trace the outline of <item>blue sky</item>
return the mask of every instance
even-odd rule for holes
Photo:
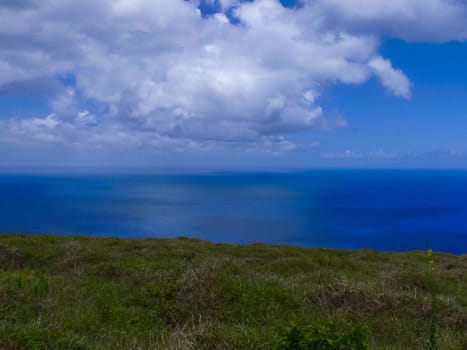
[[[413,85],[411,98],[407,100],[388,95],[374,78],[361,86],[337,86],[331,88],[325,102],[329,108],[334,108],[348,120],[348,127],[335,133],[328,133],[323,139],[332,151],[339,145],[341,149],[347,147],[361,153],[379,149],[394,153],[405,153],[420,154],[431,152],[465,151],[467,147],[467,139],[464,134],[467,129],[467,63],[467,44],[455,42],[441,44],[411,43],[388,39],[382,45],[382,53],[387,57],[408,76]],[[436,159],[433,159],[433,166],[437,166]]]
[[[315,0],[293,1],[260,0],[250,1],[223,0],[197,1],[127,0],[93,2],[89,0],[80,2],[51,0],[47,4],[25,0],[0,4],[0,48],[0,167],[79,166],[255,168],[260,167],[430,167],[466,168],[467,158],[467,4],[448,0],[356,0],[351,2]]]

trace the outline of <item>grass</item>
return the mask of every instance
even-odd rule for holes
[[[367,342],[371,349],[428,349],[431,324],[432,292],[437,292],[437,343],[440,349],[467,349],[467,256],[433,253],[437,269],[432,275],[426,262],[425,252],[388,253],[365,250],[347,251],[253,244],[244,246],[219,244],[184,238],[169,240],[152,239],[132,240],[107,238],[46,236],[0,235],[0,350],[40,349],[273,349],[292,322],[299,327],[332,321],[343,330],[349,322],[364,325],[368,334]]]

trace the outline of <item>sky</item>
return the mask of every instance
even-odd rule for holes
[[[74,167],[87,166],[151,168],[250,168],[377,167],[467,168],[467,1],[461,0],[201,0],[0,0],[0,168],[5,169],[19,167]]]

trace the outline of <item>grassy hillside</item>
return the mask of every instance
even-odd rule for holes
[[[436,266],[432,277],[424,252],[384,253],[364,250],[356,251],[343,251],[257,244],[245,246],[219,245],[191,239],[159,240],[128,240],[103,238],[47,236],[0,235],[0,349],[273,349],[284,330],[293,322],[301,327],[334,319],[338,327],[344,327],[347,322],[363,324],[368,328],[368,345],[375,349],[426,349],[430,332],[431,292],[436,291],[438,303],[436,319],[440,349],[467,349],[467,255],[434,254]]]

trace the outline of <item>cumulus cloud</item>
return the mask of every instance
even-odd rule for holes
[[[390,61],[381,57],[376,57],[369,61],[369,67],[373,70],[375,74],[380,80],[382,84],[387,90],[395,95],[407,98],[409,98],[411,91],[410,87],[411,83],[401,70],[393,68]]]
[[[49,89],[51,112],[48,116],[26,119],[19,117],[2,121],[1,139],[17,138],[71,144],[124,144],[135,146],[202,148],[207,147],[242,147],[247,150],[264,146],[278,152],[296,149],[286,136],[304,130],[345,126],[346,120],[329,118],[318,101],[326,86],[333,84],[360,84],[375,76],[389,93],[408,98],[411,92],[409,79],[387,59],[378,54],[378,43],[386,35],[409,40],[463,40],[467,37],[466,6],[463,2],[451,0],[414,0],[350,1],[324,0],[304,1],[299,7],[285,8],[276,0],[257,0],[250,2],[227,0],[209,1],[219,7],[219,13],[203,17],[196,1],[172,0],[51,0],[43,1],[0,1],[0,92],[12,90],[36,91],[38,82],[54,82]]]
[[[334,0],[306,0],[307,3],[312,3],[323,12],[324,19],[332,25],[338,26],[353,33],[364,33],[371,32],[378,34],[386,35],[406,40],[438,42],[453,40],[465,40],[467,36],[467,26],[465,20],[467,16],[467,7],[465,1],[461,0]]]

